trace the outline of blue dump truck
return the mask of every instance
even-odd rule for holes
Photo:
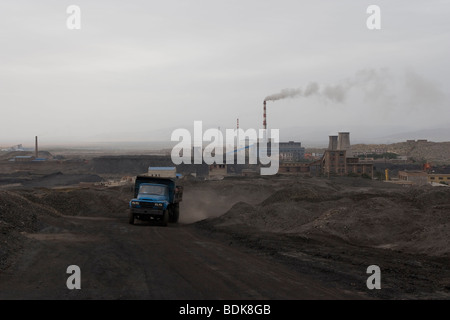
[[[134,189],[134,197],[129,203],[129,224],[135,224],[135,219],[147,221],[159,221],[163,226],[167,226],[169,222],[174,223],[178,222],[179,216],[179,203],[182,201],[183,187],[176,185],[175,178],[170,178],[146,176],[137,176],[136,179]]]

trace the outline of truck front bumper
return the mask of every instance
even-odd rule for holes
[[[137,208],[130,208],[131,212],[134,216],[136,218],[140,220],[146,220],[159,219],[163,217],[164,211],[165,210],[159,209]]]

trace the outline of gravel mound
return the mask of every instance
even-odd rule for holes
[[[75,189],[45,190],[37,190],[33,193],[26,196],[33,202],[42,204],[46,206],[50,206],[59,212],[64,215],[77,216],[106,216],[117,213],[118,211],[122,212],[126,210],[129,201],[132,197],[131,190],[124,188],[108,188],[99,190],[87,189]]]
[[[431,206],[448,205],[450,210],[450,188],[446,187],[434,187],[424,186],[422,187],[418,187],[411,190],[406,195],[409,200],[413,202],[416,207],[420,208],[426,208]]]
[[[9,258],[12,254],[20,249],[24,240],[21,232],[34,232],[41,228],[43,225],[39,220],[40,215],[49,215],[53,216],[58,215],[58,212],[52,208],[44,205],[32,202],[23,196],[14,192],[4,191],[0,190],[0,269],[7,267],[10,263]]]
[[[117,187],[100,190],[92,189],[64,189],[60,190],[42,189],[8,191],[0,190],[0,270],[7,268],[11,263],[12,258],[22,247],[25,240],[23,233],[33,233],[48,227],[46,223],[48,217],[58,218],[62,215],[83,216],[108,216],[115,215],[125,216],[124,212],[132,195],[131,189],[127,187]]]
[[[333,188],[327,188],[318,186],[304,185],[297,184],[282,189],[276,192],[266,199],[262,204],[263,206],[274,203],[287,202],[293,201],[294,202],[306,201],[313,202],[318,202],[322,201],[335,200],[339,198],[338,194],[336,192]]]
[[[420,253],[435,256],[450,256],[450,188],[434,188],[430,186],[395,190],[378,190],[369,188],[364,191],[358,190],[337,192],[331,187],[300,185],[289,187],[276,191],[259,204],[251,204],[243,202],[236,203],[233,207],[220,217],[208,220],[206,224],[215,228],[225,228],[238,225],[261,231],[288,234],[304,237],[326,239],[338,238],[352,245],[382,248],[403,251],[410,253]]]

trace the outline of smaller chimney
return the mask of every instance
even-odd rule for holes
[[[35,136],[35,158],[38,158],[38,136]]]
[[[264,101],[263,116],[263,129],[267,129],[266,114],[266,101]]]

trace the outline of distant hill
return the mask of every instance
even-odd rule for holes
[[[388,144],[352,144],[352,151],[360,153],[381,153],[388,152],[395,153],[401,156],[406,156],[410,159],[413,159],[418,162],[423,162],[427,161],[433,164],[450,164],[450,142],[442,142],[420,141],[415,140],[410,142],[403,142]],[[306,148],[306,153],[323,153],[327,148]]]
[[[450,141],[450,126],[445,128],[437,128],[425,129],[414,131],[392,134],[381,138],[385,140],[398,141],[405,141],[409,139],[428,139],[428,141],[443,142]]]
[[[439,142],[419,141],[415,141],[395,143],[391,144],[358,144],[352,145],[352,150],[358,152],[364,152],[371,153],[377,150],[383,150],[401,155],[408,156],[408,158],[412,158],[417,161],[428,161],[432,163],[450,163],[450,142]]]

